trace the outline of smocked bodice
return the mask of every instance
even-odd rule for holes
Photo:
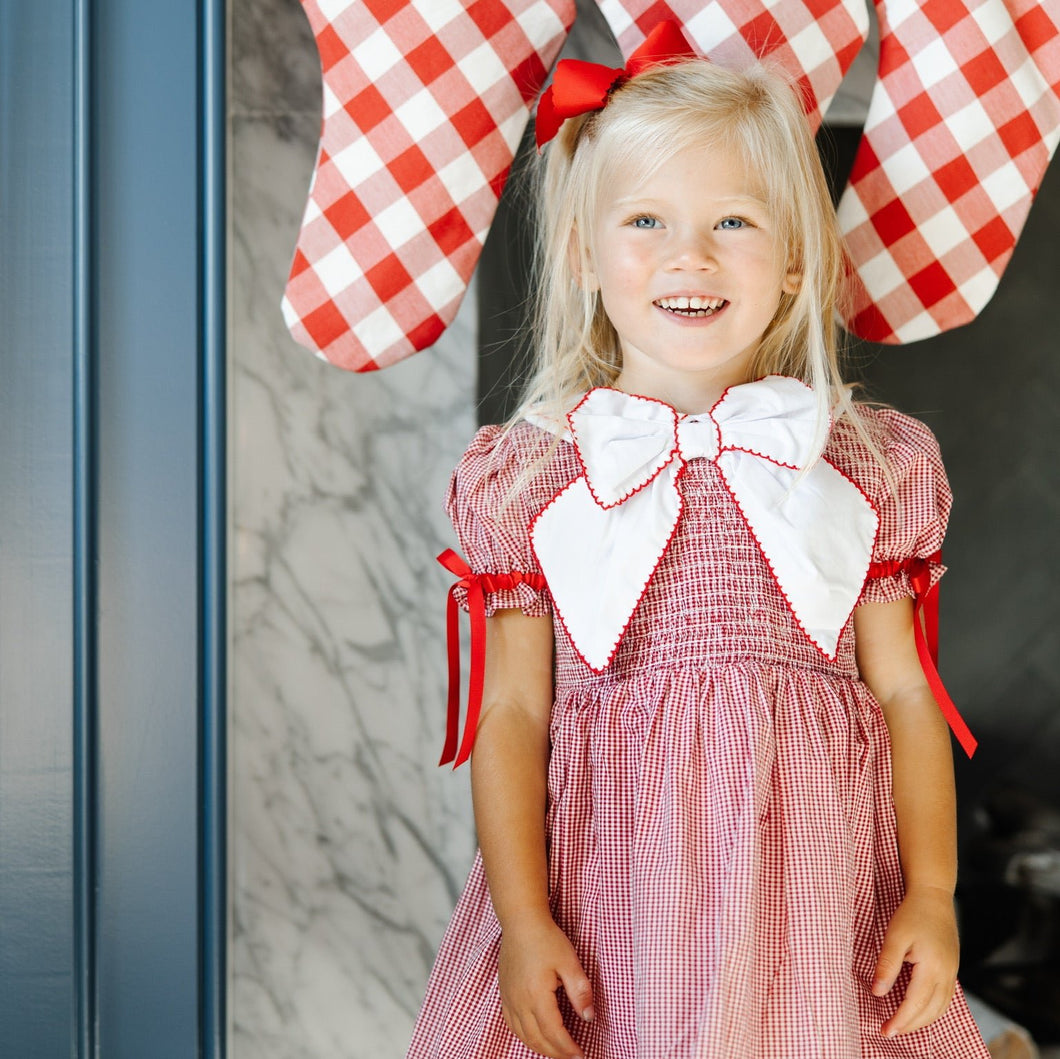
[[[694,669],[751,662],[811,669],[848,679],[857,677],[851,635],[841,635],[835,659],[829,661],[801,629],[787,605],[756,542],[722,480],[716,464],[705,458],[690,459],[678,483],[684,505],[684,512],[673,537],[640,602],[611,663],[602,673],[593,673],[583,661],[556,618],[557,692],[568,686],[582,686],[624,680],[646,670],[670,667]],[[555,471],[577,472],[577,464],[570,451],[557,454]]]

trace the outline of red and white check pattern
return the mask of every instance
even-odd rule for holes
[[[665,19],[676,19],[700,53],[717,62],[739,65],[767,56],[798,82],[811,125],[816,129],[830,101],[868,34],[868,15],[864,0],[718,0],[600,0],[600,6],[623,53],[627,57],[657,23]]]
[[[284,315],[296,339],[342,367],[360,371],[381,367],[431,345],[455,315],[484,242],[529,110],[573,21],[574,0],[302,0],[317,39],[324,76],[324,124],[317,166],[283,304]],[[910,342],[968,322],[984,307],[998,284],[1060,135],[1060,0],[876,0],[881,34],[880,66],[864,137],[839,213],[852,261],[847,326],[862,337],[885,342]],[[675,18],[703,53],[720,62],[768,56],[788,70],[801,86],[809,119],[814,128],[865,38],[868,15],[863,0],[601,0],[601,7],[626,57],[661,19]]]
[[[862,337],[881,342],[906,342],[928,337],[972,320],[989,300],[1008,261],[1060,134],[1060,2],[1029,0],[894,0],[876,4],[881,28],[879,75],[849,185],[840,203],[839,215],[854,269],[848,327]]]
[[[324,80],[324,121],[319,155],[282,309],[294,337],[337,365],[356,371],[383,367],[434,343],[454,316],[477,261],[528,114],[574,18],[573,0],[357,0],[302,0],[319,48]],[[628,56],[660,18],[678,17],[703,51],[736,58],[771,53],[805,85],[808,108],[816,121],[860,46],[867,29],[867,14],[859,0],[782,4],[771,13],[768,4],[738,0],[704,6],[677,0],[671,4],[603,5]]]
[[[587,1025],[564,1005],[567,1026],[588,1059],[987,1059],[988,1054],[959,991],[943,1018],[917,1033],[884,1040],[878,1028],[896,1008],[908,979],[883,999],[868,989],[884,931],[903,893],[890,788],[889,742],[881,709],[858,678],[849,626],[834,663],[826,663],[796,625],[712,461],[692,458],[681,481],[686,503],[684,518],[610,667],[598,676],[580,661],[557,623],[555,703],[552,710],[547,827],[552,914],[571,939],[593,984],[596,1019]],[[531,1053],[505,1028],[496,980],[500,934],[480,860],[476,862],[441,947],[409,1052],[410,1059],[530,1059]],[[454,476],[448,504],[462,548],[475,572],[534,569],[527,528],[538,510],[582,471],[569,444],[506,508],[502,504],[524,466],[544,453],[551,437],[524,424],[508,434],[493,426],[478,433]],[[864,488],[881,521],[875,559],[932,555],[944,532],[950,494],[934,440],[923,425],[891,411],[872,411],[898,490],[891,494],[880,469],[848,426],[837,429],[825,454]],[[524,587],[489,598],[489,608],[521,606],[535,616],[549,613],[548,597]],[[897,578],[867,588],[865,598],[896,598],[909,588]]]
[[[319,48],[324,80],[323,125],[319,155],[283,305],[284,316],[295,338],[343,368],[362,371],[383,367],[434,343],[454,316],[477,261],[528,115],[574,17],[572,0],[302,0]]]

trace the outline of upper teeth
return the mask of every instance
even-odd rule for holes
[[[689,309],[696,310],[709,309],[716,310],[724,304],[725,300],[721,298],[688,297],[683,296],[658,299],[658,304],[662,307],[668,309]]]

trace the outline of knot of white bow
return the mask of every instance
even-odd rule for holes
[[[666,403],[605,388],[592,389],[566,418],[583,473],[558,494],[533,523],[531,541],[560,618],[580,656],[597,672],[610,662],[678,526],[684,506],[679,480],[686,461],[702,457],[715,462],[798,625],[828,659],[835,658],[839,637],[861,593],[878,527],[878,516],[862,491],[823,457],[815,459],[816,399],[805,383],[789,377],[771,376],[730,388],[709,413],[684,417]]]

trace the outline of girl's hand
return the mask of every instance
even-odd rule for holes
[[[499,981],[503,1015],[510,1030],[530,1049],[551,1059],[583,1059],[583,1053],[564,1027],[556,993],[561,986],[575,1009],[588,1022],[593,1018],[593,1000],[590,984],[570,941],[549,916],[545,914],[511,924],[503,931],[499,959]]]
[[[913,965],[912,975],[903,1000],[893,1017],[883,1024],[881,1031],[885,1037],[912,1032],[928,1025],[944,1013],[954,993],[959,955],[959,943],[952,896],[944,887],[911,887],[890,921],[874,974],[872,992],[879,997],[885,995],[892,989],[904,962]]]

